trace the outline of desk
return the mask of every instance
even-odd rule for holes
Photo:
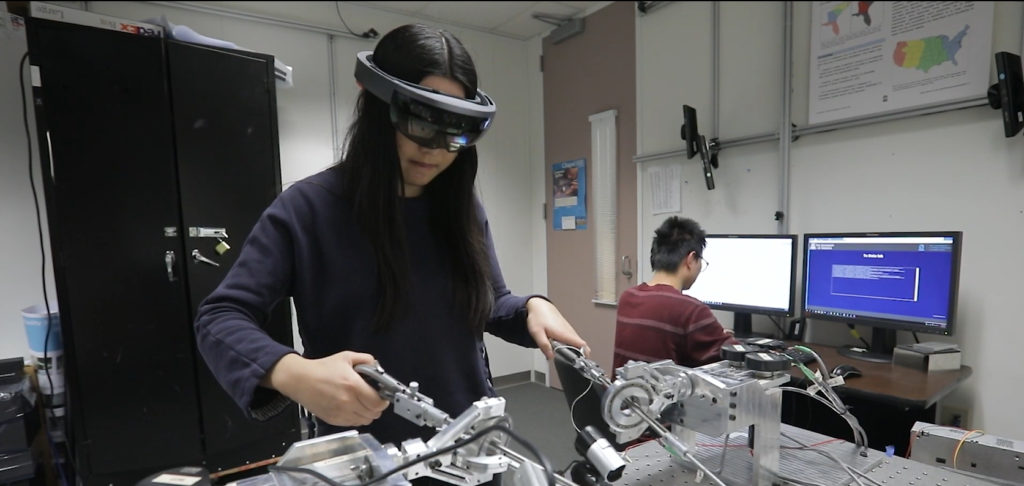
[[[898,456],[905,454],[911,426],[917,420],[936,423],[936,404],[973,373],[970,367],[962,366],[960,370],[943,371],[930,373],[900,366],[858,360],[840,355],[834,346],[786,342],[790,345],[801,344],[815,350],[830,369],[840,364],[851,364],[862,371],[862,376],[848,379],[846,385],[834,388],[861,423],[868,435],[871,447],[884,450],[885,445],[895,445]],[[785,394],[783,406],[783,422],[837,437],[852,437],[845,422],[821,404],[805,397]],[[795,385],[804,386],[810,382],[797,368],[792,368],[791,373]],[[806,365],[813,370],[817,370],[817,364],[813,362]],[[836,419],[830,420],[828,414]]]

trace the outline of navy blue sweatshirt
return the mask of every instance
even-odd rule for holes
[[[239,257],[221,284],[200,306],[195,324],[199,349],[219,382],[250,416],[263,420],[283,410],[289,400],[278,392],[259,386],[259,382],[280,358],[295,350],[274,341],[260,328],[270,310],[279,300],[292,296],[306,358],[317,359],[347,350],[372,354],[387,372],[403,382],[418,381],[421,392],[435,400],[435,405],[455,417],[475,401],[494,394],[483,343],[453,308],[450,260],[438,234],[429,225],[429,201],[426,197],[404,198],[400,203],[408,245],[409,279],[404,309],[386,333],[371,331],[378,296],[376,263],[371,243],[359,229],[337,169],[329,169],[298,182],[280,194],[261,217],[244,244]],[[485,330],[518,345],[536,347],[526,328],[526,298],[512,295],[503,281],[483,207],[476,205],[485,230],[496,304]],[[373,434],[381,443],[398,443],[413,436],[428,437],[434,433],[414,425],[388,410],[378,420],[359,430]],[[319,436],[344,429],[320,423]]]

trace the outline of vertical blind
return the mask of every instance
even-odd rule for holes
[[[594,301],[612,304],[617,300],[616,285],[616,273],[617,269],[616,254],[616,169],[617,163],[616,124],[617,110],[607,110],[590,116],[591,130],[591,150],[593,182],[593,203],[594,213],[591,219],[595,241],[595,290]]]

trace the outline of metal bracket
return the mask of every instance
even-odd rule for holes
[[[225,228],[205,227],[189,227],[189,237],[197,237],[220,238],[227,239],[228,237]]]

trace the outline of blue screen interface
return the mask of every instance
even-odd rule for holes
[[[954,285],[954,242],[952,236],[808,236],[806,245],[805,310],[808,317],[821,316],[837,319],[846,318],[876,318],[900,321],[912,325],[916,324],[937,332],[948,326],[952,285]]]

